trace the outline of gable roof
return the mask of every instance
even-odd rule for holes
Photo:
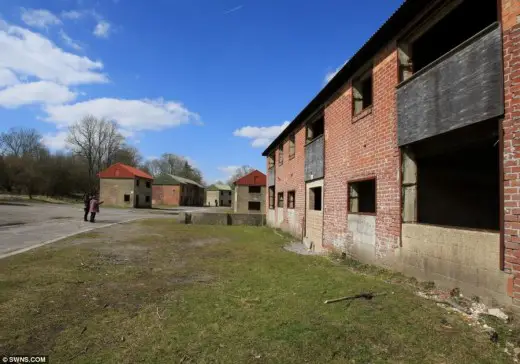
[[[429,5],[432,5],[432,0],[405,0],[402,4],[390,17],[375,33],[341,69],[333,78],[295,118],[278,136],[265,150],[262,155],[267,156],[282,142],[304,122],[316,112],[324,107],[325,103],[349,81],[355,73],[361,69],[364,65],[372,59],[397,36],[400,31],[408,24],[413,21],[416,16]]]
[[[229,185],[221,184],[214,184],[210,186],[209,186],[207,190],[214,191],[231,191],[232,189]]]
[[[254,170],[248,174],[238,179],[234,182],[235,185],[254,186],[265,186],[267,183],[265,174],[257,170]]]
[[[201,188],[204,188],[204,186],[192,180],[182,177],[170,174],[162,174],[158,176],[157,176],[154,182],[154,185],[172,185],[189,184],[194,185]]]
[[[145,172],[138,169],[134,167],[129,166],[122,163],[117,163],[112,165],[98,174],[99,178],[112,178],[131,179],[137,177],[153,180],[153,177]]]

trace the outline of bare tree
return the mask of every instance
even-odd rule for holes
[[[127,145],[123,145],[115,152],[114,159],[110,164],[120,162],[130,166],[137,167],[141,166],[143,158],[138,149],[132,146]]]
[[[25,155],[36,155],[43,147],[41,140],[41,136],[35,129],[15,128],[11,128],[6,132],[0,133],[0,151],[2,155],[21,157]]]
[[[237,168],[236,170],[228,180],[227,183],[231,185],[237,180],[242,177],[248,174],[254,170],[255,169],[248,165],[244,165],[242,166]]]
[[[202,184],[204,183],[202,173],[199,169],[191,165],[185,157],[179,156],[172,153],[165,153],[158,159],[150,160],[145,163],[143,167],[153,175],[156,176],[162,174],[171,174],[190,179],[194,181]]]
[[[97,173],[112,163],[118,150],[120,149],[123,141],[123,136],[118,132],[117,123],[103,119],[98,119],[90,114],[71,126],[66,140],[75,155],[82,157],[85,161],[88,169],[89,189],[93,186]]]

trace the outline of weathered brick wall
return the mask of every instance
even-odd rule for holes
[[[503,130],[504,152],[503,156],[504,168],[504,217],[505,271],[511,274],[508,290],[509,295],[513,298],[513,304],[520,308],[520,0],[502,0],[502,21],[504,46],[505,116],[503,122]]]
[[[324,206],[324,244],[329,247],[333,246],[339,249],[346,249],[352,242],[352,236],[348,233],[347,210],[347,181],[371,177],[377,177],[377,192],[376,243],[375,254],[380,257],[400,246],[400,153],[397,146],[396,97],[395,88],[398,82],[396,46],[392,44],[374,60],[373,77],[373,104],[371,109],[363,111],[359,116],[352,116],[352,90],[349,84],[325,109],[325,151],[326,161],[325,165]]]
[[[152,185],[152,203],[156,205],[179,206],[180,186],[161,185]]]
[[[130,179],[114,178],[115,179],[101,178],[100,181],[100,200],[104,202],[105,206],[110,206],[133,207],[134,189],[134,179]],[[130,195],[130,202],[124,202],[124,195],[126,194]]]
[[[296,132],[295,139],[295,154],[294,158],[289,159],[289,146],[287,142],[284,143],[284,152],[283,165],[278,165],[278,156],[276,157],[275,170],[275,209],[267,212],[268,225],[278,227],[285,231],[295,234],[297,237],[302,238],[305,213],[305,189],[304,174],[305,152],[305,128],[301,128]],[[291,211],[290,218],[288,218],[287,207],[288,200],[287,191],[295,190],[295,209]],[[284,209],[277,209],[277,196],[278,192],[284,192]],[[266,209],[269,209],[268,190],[266,190]]]

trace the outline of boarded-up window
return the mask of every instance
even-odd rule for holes
[[[348,194],[349,202],[348,204],[350,213],[376,213],[376,179],[364,180],[366,181],[352,182],[348,183]]]
[[[248,210],[253,211],[260,211],[261,209],[261,204],[260,202],[250,201],[248,203]]]
[[[290,159],[294,158],[295,154],[295,136],[293,133],[289,138],[289,159]]]
[[[295,191],[289,191],[288,194],[288,208],[290,209],[294,209],[295,207]]]
[[[279,146],[278,151],[278,157],[279,165],[283,165],[283,143]]]
[[[275,163],[275,157],[274,153],[268,156],[268,168],[270,169],[274,167]]]
[[[278,194],[278,198],[277,203],[278,208],[283,208],[284,206],[284,194],[283,192],[279,192]]]
[[[270,209],[274,209],[275,207],[275,191],[274,187],[269,187],[269,207]]]

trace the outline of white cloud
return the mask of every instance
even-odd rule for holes
[[[65,86],[47,81],[36,81],[38,82],[22,83],[0,90],[0,106],[8,108],[15,108],[22,105],[42,103],[43,104],[59,104],[71,101],[76,98],[76,94],[72,92]]]
[[[277,126],[263,127],[255,127],[249,126],[243,127],[234,131],[233,134],[235,136],[247,138],[252,139],[252,146],[256,148],[264,147],[268,146],[289,124],[288,120],[281,125]]]
[[[43,9],[28,9],[22,8],[21,11],[22,12],[21,17],[23,22],[30,26],[38,28],[43,29],[47,28],[48,26],[57,25],[61,24],[61,20],[55,15],[51,12],[47,10]]]
[[[144,99],[142,100],[134,100],[107,98],[100,98],[74,104],[66,105],[52,105],[44,108],[48,115],[47,120],[55,123],[60,127],[66,127],[79,120],[87,114],[91,114],[98,117],[116,121],[128,137],[134,134],[130,133],[141,130],[161,130],[179,125],[197,121],[200,116],[190,111],[181,104],[173,101],[165,101],[161,99],[153,100]]]
[[[75,11],[77,10],[73,10],[69,11],[64,11],[61,13],[61,17],[65,19],[77,20],[85,15],[85,12]]]
[[[50,149],[55,151],[58,150],[62,150],[66,148],[67,146],[66,137],[67,139],[67,131],[59,131],[61,132],[53,133],[49,133],[45,134],[42,138],[42,143],[48,147]]]
[[[103,20],[99,21],[94,29],[93,33],[96,37],[103,38],[108,38],[111,28],[111,24]]]
[[[0,88],[7,86],[13,85],[18,83],[19,81],[17,77],[13,72],[8,69],[1,69],[0,67]]]
[[[224,15],[228,14],[241,10],[243,7],[243,5],[238,5],[240,6],[237,6],[233,8],[227,10],[223,13]]]
[[[76,42],[71,38],[70,38],[66,32],[61,29],[59,34],[64,42],[70,47],[77,51],[81,51],[82,49],[82,47]]]
[[[218,170],[222,172],[223,172],[226,177],[226,179],[231,177],[237,170],[241,166],[235,166],[231,165],[233,166],[218,167]]]
[[[8,69],[22,76],[33,76],[39,79],[56,82],[64,85],[102,83],[108,82],[107,76],[100,72],[104,66],[101,62],[63,51],[48,39],[41,35],[20,27],[10,25],[0,20],[0,69]]]
[[[329,83],[344,66],[348,61],[347,59],[341,66],[340,66],[334,70],[327,73],[326,74],[324,79],[324,83],[325,85]]]

